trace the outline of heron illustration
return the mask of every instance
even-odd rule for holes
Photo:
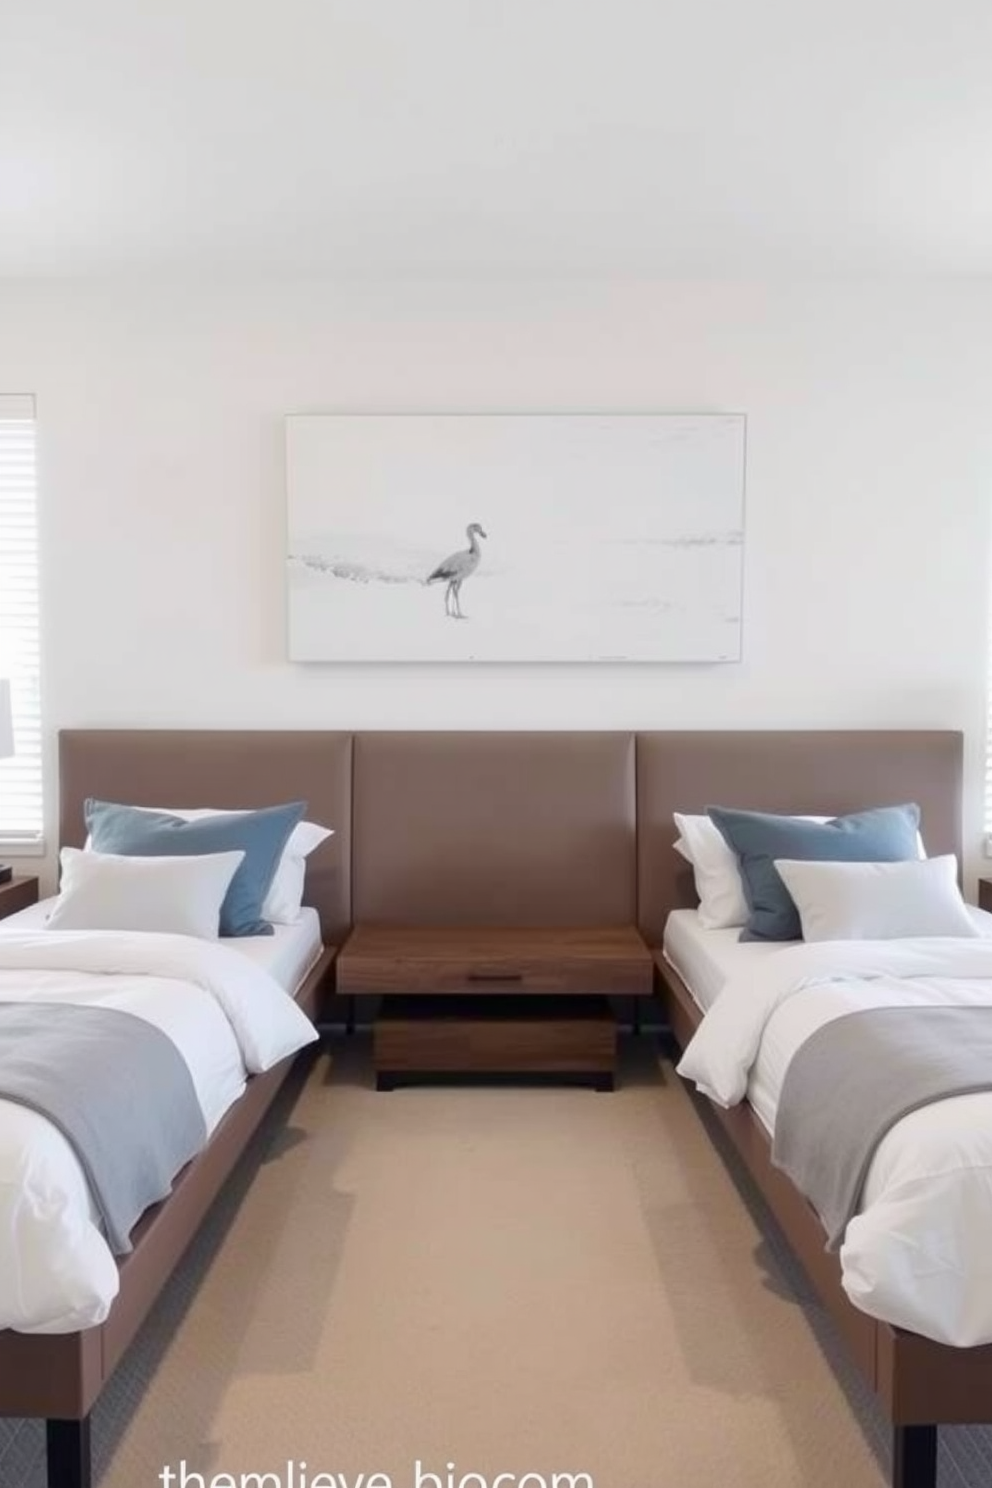
[[[445,594],[445,614],[452,618],[466,618],[460,608],[460,591],[462,583],[478,568],[481,557],[481,549],[478,542],[479,537],[486,538],[487,534],[479,523],[473,522],[465,529],[469,542],[469,547],[454,553],[443,560],[426,579],[427,584],[444,581],[446,585]]]

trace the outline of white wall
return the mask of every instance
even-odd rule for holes
[[[899,284],[711,285],[370,285],[8,286],[0,288],[0,391],[36,393],[40,423],[46,724],[50,745],[57,727],[89,725],[543,727],[935,726],[967,731],[969,850],[978,853],[992,454],[992,285],[908,280]],[[358,410],[743,410],[749,415],[743,664],[717,667],[300,667],[285,662],[283,415],[291,411]]]

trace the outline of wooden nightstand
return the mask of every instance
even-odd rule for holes
[[[16,876],[0,885],[0,919],[6,918],[38,902],[39,894],[39,879],[34,876]]]
[[[337,957],[337,991],[346,995],[377,994],[384,1000],[372,1034],[377,1087],[384,1090],[413,1078],[443,1075],[541,1075],[582,1079],[600,1089],[613,1089],[616,1061],[616,1025],[607,999],[611,996],[651,996],[653,989],[653,962],[649,951],[634,926],[575,928],[445,927],[357,924]]]
[[[992,912],[992,879],[984,878],[978,879],[978,906],[984,910]]]

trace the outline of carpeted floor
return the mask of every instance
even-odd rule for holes
[[[273,1473],[263,1488],[307,1488],[320,1470],[344,1488],[416,1488],[418,1461],[424,1488],[488,1488],[504,1472],[501,1488],[539,1488],[556,1473],[586,1473],[597,1488],[877,1488],[887,1481],[888,1434],[760,1207],[735,1185],[687,1094],[646,1037],[628,1047],[622,1087],[613,1095],[553,1088],[415,1088],[379,1095],[370,1087],[365,1042],[358,1037],[324,1055],[285,1093],[93,1416],[98,1488],[154,1488],[165,1467],[205,1476]],[[943,1431],[940,1488],[984,1488],[992,1479],[992,1430]],[[35,1422],[0,1422],[0,1482],[7,1488],[44,1488],[42,1431]]]

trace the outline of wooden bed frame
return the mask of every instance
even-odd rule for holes
[[[961,736],[954,734],[900,733],[887,736],[888,763],[876,758],[870,740],[885,740],[885,735],[743,735],[697,736],[687,775],[679,784],[672,751],[687,765],[675,736],[656,735],[654,759],[641,758],[654,821],[673,808],[689,812],[717,803],[773,810],[838,812],[886,802],[921,800],[923,833],[929,853],[960,851]],[[839,1256],[826,1252],[824,1231],[815,1212],[787,1177],[771,1165],[771,1138],[747,1103],[727,1110],[705,1103],[729,1138],[849,1347],[850,1353],[890,1418],[893,1433],[892,1488],[936,1488],[938,1425],[992,1423],[992,1347],[953,1348],[877,1321],[853,1306],[842,1289]],[[642,862],[642,902],[654,945],[659,947],[666,910],[696,902],[684,868],[667,857],[672,832],[651,842],[652,863]],[[675,1043],[684,1048],[704,1016],[680,977],[657,951],[655,958],[662,997]]]
[[[60,841],[80,846],[85,834],[81,804],[87,795],[148,805],[248,807],[306,798],[309,818],[335,827],[335,835],[308,860],[306,899],[319,910],[326,948],[295,996],[306,1013],[319,1019],[331,981],[336,950],[350,917],[350,799],[351,735],[323,733],[256,733],[72,731],[60,735]],[[295,1061],[291,1058],[249,1081],[245,1093],[223,1118],[203,1152],[182,1171],[169,1197],[144,1215],[133,1235],[133,1251],[120,1262],[120,1289],[105,1323],[76,1333],[47,1335],[0,1331],[0,1415],[46,1419],[48,1488],[91,1488],[90,1413],[99,1396],[258,1127]]]

